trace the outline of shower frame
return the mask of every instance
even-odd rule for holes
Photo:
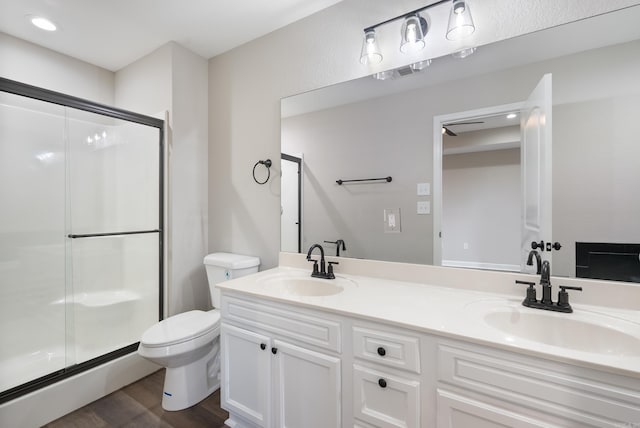
[[[0,77],[0,91],[58,105],[157,128],[159,132],[159,184],[158,188],[159,196],[159,228],[154,230],[137,231],[108,234],[93,234],[89,236],[126,235],[133,234],[158,233],[159,267],[159,279],[158,320],[162,320],[164,312],[164,183],[164,120],[99,103],[5,78]],[[4,403],[76,375],[121,357],[137,351],[139,341],[87,361],[75,364],[4,391],[0,391],[0,404]],[[86,237],[90,235],[66,235],[71,239]]]

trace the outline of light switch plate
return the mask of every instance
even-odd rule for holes
[[[420,196],[429,196],[430,194],[430,183],[417,183],[417,195]]]
[[[417,204],[417,214],[421,214],[422,215],[426,214],[430,214],[430,201],[418,201]]]
[[[397,233],[401,231],[401,225],[400,208],[394,208],[390,209],[384,209],[384,233]]]

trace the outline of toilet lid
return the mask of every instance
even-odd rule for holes
[[[198,310],[193,310],[172,316],[154,325],[144,332],[141,339],[141,343],[146,346],[165,346],[184,342],[206,334],[213,330],[218,326],[220,318],[220,312],[216,310],[206,312]]]

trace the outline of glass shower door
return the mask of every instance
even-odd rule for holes
[[[84,362],[139,341],[143,331],[158,320],[160,269],[159,252],[160,244],[160,171],[159,128],[128,122],[74,109],[68,109],[68,170],[69,254],[72,292],[69,297],[69,331],[73,333],[73,339],[68,342],[68,364],[75,364]]]
[[[11,94],[0,92],[0,391],[7,390],[45,375],[61,370],[65,367],[65,196],[65,178],[64,107]]]
[[[163,120],[101,105],[0,77],[0,404],[134,351],[142,333],[162,317],[162,134]]]

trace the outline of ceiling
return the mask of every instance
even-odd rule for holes
[[[174,41],[207,59],[257,38],[337,3],[342,0],[92,0],[0,0],[0,31],[112,71],[118,70],[170,41]],[[45,16],[58,26],[58,31],[52,33],[40,30],[31,25],[28,19],[29,15]]]

